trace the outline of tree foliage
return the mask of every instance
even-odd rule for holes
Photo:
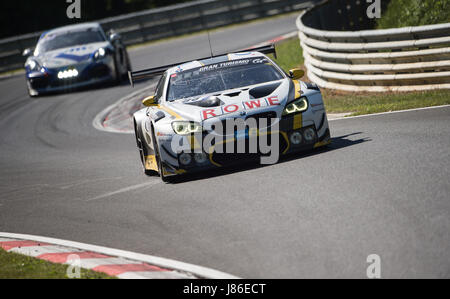
[[[397,28],[411,26],[417,26],[450,22],[450,0],[391,0],[386,10],[383,14],[381,19],[378,20],[378,29]]]

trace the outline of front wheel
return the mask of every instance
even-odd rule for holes
[[[114,85],[118,85],[120,84],[122,79],[118,65],[117,60],[114,56],[114,70],[112,71],[113,75],[113,78],[111,83]]]

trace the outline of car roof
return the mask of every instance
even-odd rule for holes
[[[92,29],[97,29],[101,28],[100,24],[98,23],[84,23],[82,24],[70,25],[53,29],[49,31],[43,33],[40,38],[42,38],[47,35],[52,34],[59,34],[72,31],[82,31]]]
[[[196,60],[168,69],[168,74],[171,75],[179,72],[197,68],[216,64],[251,58],[257,58],[259,57],[266,58],[266,56],[259,52],[241,52],[237,53],[232,53],[225,55],[215,57],[202,60]]]

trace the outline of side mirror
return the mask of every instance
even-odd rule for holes
[[[33,52],[33,49],[32,48],[28,48],[23,51],[22,56],[27,57],[31,56]]]
[[[305,72],[301,69],[293,69],[289,71],[289,75],[292,79],[296,80],[300,79],[304,76]]]
[[[109,41],[113,43],[120,40],[121,39],[121,35],[117,33],[114,32],[110,32],[109,37]]]
[[[142,103],[145,107],[149,107],[157,105],[155,100],[155,96],[151,96],[146,98],[142,101]]]

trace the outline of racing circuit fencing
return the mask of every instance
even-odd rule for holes
[[[265,17],[312,7],[319,0],[201,0],[130,14],[106,19],[99,21],[106,31],[112,29],[121,34],[126,46],[150,41],[218,27]],[[24,49],[34,47],[41,33],[34,33],[0,40],[0,72],[22,68],[26,58],[21,56]]]
[[[382,30],[368,30],[368,18],[366,14],[367,2],[362,0],[351,1],[339,0],[331,0],[302,13],[297,20],[297,25],[309,78],[321,87],[326,88],[350,91],[366,91],[373,92],[445,89],[450,89],[450,23]],[[358,27],[360,31],[353,31]]]

